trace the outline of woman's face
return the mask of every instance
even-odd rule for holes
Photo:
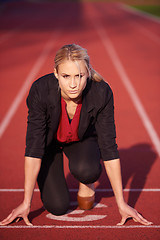
[[[88,72],[85,65],[85,62],[82,60],[78,61],[66,60],[65,61],[61,63],[58,67],[58,73],[55,68],[54,73],[56,74],[55,75],[59,82],[59,86],[61,90],[61,94],[64,99],[66,100],[70,100],[74,101],[78,100],[81,96],[84,89],[86,85],[88,76]]]

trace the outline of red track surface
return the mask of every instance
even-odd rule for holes
[[[144,192],[140,190],[125,192],[125,197],[128,202],[143,214],[148,219],[154,223],[149,229],[129,220],[123,228],[115,228],[120,218],[113,195],[109,192],[97,191],[96,202],[105,205],[80,214],[68,215],[68,218],[75,217],[75,222],[68,221],[52,220],[45,217],[48,213],[42,209],[42,204],[37,191],[34,195],[30,218],[36,228],[25,228],[24,222],[15,223],[5,228],[0,228],[0,239],[7,239],[78,239],[143,239],[151,239],[156,240],[160,239],[160,207],[159,202],[160,192],[151,190],[160,189],[159,173],[160,159],[156,147],[149,135],[117,70],[110,55],[105,46],[106,36],[111,42],[114,49],[146,112],[158,136],[160,135],[160,127],[159,123],[160,111],[159,105],[160,99],[159,67],[160,57],[159,47],[160,43],[160,23],[126,11],[116,4],[98,3],[69,3],[43,3],[39,4],[19,2],[19,3],[9,3],[2,6],[0,20],[1,24],[0,37],[1,63],[0,61],[1,77],[0,86],[1,92],[0,96],[1,122],[6,119],[7,113],[25,81],[29,81],[29,87],[34,79],[53,70],[53,58],[57,49],[64,44],[74,42],[87,48],[93,66],[109,83],[113,90],[115,98],[115,113],[118,143],[121,157],[124,188],[129,189],[143,189],[148,191]],[[1,171],[0,180],[0,189],[23,189],[23,167],[27,109],[25,104],[28,88],[27,88],[13,116],[4,131],[1,140],[0,167]],[[0,191],[0,219],[4,218],[23,198],[23,192],[8,192]],[[76,202],[77,181],[70,175],[67,164],[67,159],[65,159],[65,173],[71,193],[71,200]],[[109,189],[110,185],[104,171],[97,185],[97,189]],[[104,219],[98,220],[81,222],[76,220],[77,217],[84,217],[89,215],[105,215]],[[51,40],[52,45],[46,51],[46,43]],[[106,33],[102,37],[98,29]],[[79,208],[71,206],[72,209]]]

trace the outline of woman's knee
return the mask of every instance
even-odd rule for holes
[[[77,179],[81,182],[85,184],[88,184],[93,183],[98,180],[98,179],[100,176],[102,170],[101,165],[101,164],[90,165],[90,166],[84,164],[80,164],[79,166],[77,165],[73,167],[74,166],[70,167],[70,170],[72,174],[73,174],[76,179]]]
[[[69,200],[59,201],[50,201],[50,199],[47,199],[43,200],[42,198],[42,201],[46,210],[54,215],[58,215],[57,216],[61,215],[66,214],[67,210],[68,212],[69,206]]]

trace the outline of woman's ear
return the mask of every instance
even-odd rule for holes
[[[58,74],[56,68],[54,68],[54,74],[57,79],[58,79]]]

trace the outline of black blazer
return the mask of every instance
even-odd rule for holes
[[[58,81],[52,72],[51,73],[40,78],[33,83],[27,98],[28,114],[28,122],[26,138],[26,145],[25,156],[27,156],[39,158],[43,158],[48,146],[52,143],[58,127],[61,110],[61,95],[58,89]],[[114,159],[119,157],[117,146],[115,140],[116,136],[114,120],[114,113],[113,94],[111,89],[107,83],[103,81],[99,82],[94,81],[87,79],[87,84],[83,92],[82,99],[82,106],[78,131],[78,134],[80,141],[92,135],[97,136],[97,138],[101,154],[101,156],[104,161]]]

